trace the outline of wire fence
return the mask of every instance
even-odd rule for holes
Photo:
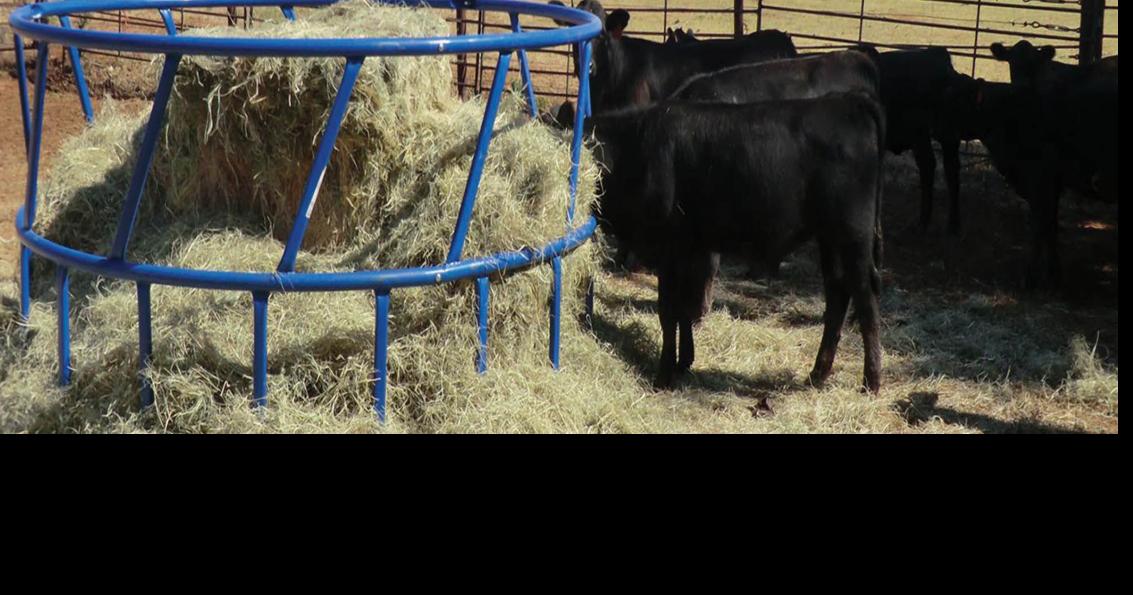
[[[609,10],[624,8],[632,15],[625,34],[664,42],[667,28],[691,28],[700,39],[733,37],[756,31],[778,29],[790,34],[801,52],[832,51],[868,42],[884,50],[932,46],[946,48],[953,56],[956,70],[992,80],[1007,80],[1007,66],[993,59],[989,47],[994,42],[1012,44],[1024,38],[1038,45],[1053,45],[1061,61],[1078,62],[1084,46],[1096,57],[1118,53],[1118,1],[1108,0],[1103,4],[1096,0],[611,0],[603,4]],[[568,50],[564,48],[530,53],[535,85],[541,97],[568,97],[577,89]],[[496,60],[495,55],[470,56],[465,67],[471,72],[457,84],[482,93],[490,83]],[[475,13],[467,25],[479,31],[504,30],[507,22]],[[525,28],[546,28],[551,23],[521,20]],[[1089,22],[1098,28],[1083,31],[1083,22]],[[1088,14],[1093,5],[1099,8],[1096,15]]]
[[[993,59],[988,48],[995,41],[1011,44],[1021,39],[1055,47],[1060,60],[1072,62],[1107,55],[1118,53],[1118,0],[608,0],[606,10],[624,8],[632,14],[626,34],[663,42],[668,28],[685,27],[702,39],[725,38],[768,29],[786,30],[802,52],[830,51],[866,42],[883,49],[933,46],[946,48],[953,56],[957,70],[992,80],[1006,80],[1007,67]],[[573,95],[578,90],[568,47],[530,51],[531,74],[539,97],[549,100]],[[277,13],[271,7],[185,9],[173,11],[178,29],[212,26],[252,27]],[[455,55],[453,62],[455,84],[462,97],[488,90],[498,58],[490,54]],[[104,11],[77,20],[77,26],[118,31],[165,32],[159,16],[138,11]],[[442,11],[456,34],[479,34],[506,31],[512,28],[506,15],[466,9]],[[0,0],[0,59],[15,56],[6,14],[28,0]],[[148,61],[151,57],[127,52],[82,51],[96,60]],[[524,29],[545,29],[557,26],[546,19],[524,16],[519,20]],[[508,81],[518,87],[518,67],[513,64]]]

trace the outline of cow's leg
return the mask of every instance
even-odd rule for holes
[[[920,223],[922,231],[927,229],[931,221],[933,203],[933,191],[935,171],[935,156],[933,151],[930,137],[926,134],[919,137],[913,146],[914,157],[919,173],[921,188],[921,202]]]
[[[1051,282],[1056,287],[1061,284],[1061,274],[1062,270],[1059,252],[1059,197],[1055,195],[1051,205],[1051,212],[1048,217],[1046,238],[1047,246],[1047,259],[1048,275]]]
[[[946,138],[941,140],[942,158],[947,188],[949,195],[949,211],[948,232],[952,235],[959,235],[961,227],[959,201],[959,150],[960,142],[959,138]]]
[[[676,370],[677,375],[682,375],[690,369],[695,359],[695,350],[693,336],[693,320],[687,316],[681,316],[678,321],[679,335],[679,357]]]
[[[627,260],[629,259],[630,252],[627,246],[620,241],[614,257],[614,264],[620,267],[626,267]]]
[[[814,386],[821,386],[830,375],[845,318],[850,295],[846,292],[840,255],[826,243],[820,242],[820,257],[823,276],[826,303],[824,317],[824,332],[814,366],[808,378]]]
[[[681,260],[678,272],[681,288],[681,308],[678,325],[680,334],[679,357],[677,364],[677,373],[682,374],[691,368],[695,358],[695,351],[693,335],[693,325],[704,317],[711,309],[714,281],[719,265],[719,256],[713,253],[703,252],[695,252]]]
[[[852,296],[863,339],[864,356],[863,385],[866,389],[875,394],[880,390],[881,362],[879,298],[881,281],[879,272],[874,262],[872,249],[861,249],[852,254],[846,254],[847,272],[847,288]]]
[[[662,331],[662,349],[654,384],[658,388],[666,388],[671,386],[676,366],[677,348],[677,328],[679,320],[679,296],[680,286],[676,271],[675,263],[670,258],[666,258],[658,268],[658,308]]]
[[[1030,202],[1031,210],[1031,251],[1024,286],[1029,290],[1039,289],[1048,281],[1056,282],[1060,273],[1057,253],[1058,209],[1059,188],[1053,189],[1033,187]]]

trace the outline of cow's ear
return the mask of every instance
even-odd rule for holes
[[[1041,62],[1047,62],[1053,60],[1056,53],[1056,51],[1054,47],[1050,45],[1046,45],[1038,49],[1037,52],[1038,57]]]
[[[630,17],[629,12],[623,9],[616,9],[608,14],[605,24],[606,29],[613,37],[617,38],[621,37],[628,24]]]
[[[991,43],[990,49],[992,54],[997,60],[1004,61],[1008,61],[1010,56],[1009,50],[1000,42]]]

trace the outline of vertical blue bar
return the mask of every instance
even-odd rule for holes
[[[83,68],[80,53],[77,47],[71,46],[67,48],[72,65],[74,77],[79,97],[85,118],[88,123],[93,122],[94,116],[93,108],[91,102],[89,89],[87,85]],[[72,28],[70,17],[65,15],[59,17],[61,25],[68,30]]]
[[[388,380],[388,321],[390,297],[388,291],[384,290],[375,291],[375,336],[374,369],[373,406],[380,422],[386,422],[386,395]]]
[[[26,153],[28,164],[25,192],[25,229],[30,229],[34,224],[37,205],[39,163],[41,150],[47,74],[47,65],[49,58],[49,45],[42,42],[37,42],[37,66],[34,114],[31,126],[29,146]],[[31,252],[26,246],[21,246],[20,253],[21,299],[21,318],[26,323],[30,318],[31,299],[30,295],[31,281]]]
[[[39,163],[42,144],[42,136],[45,102],[47,71],[49,56],[49,45],[43,42],[36,42],[37,58],[35,102],[31,134],[31,141],[28,153],[28,165],[25,200],[26,230],[34,226],[37,204]]]
[[[159,13],[162,19],[167,32],[171,36],[176,35],[177,31],[176,25],[171,12],[169,9],[160,9]]]
[[[268,326],[267,311],[269,294],[265,292],[253,292],[254,326],[253,331],[254,335],[253,350],[253,406],[258,407],[266,406],[267,402],[267,330]]]
[[[585,113],[585,117],[593,116],[590,92],[589,77],[580,77],[579,101],[579,105],[583,106]],[[583,67],[589,72],[592,55],[592,48],[589,41],[580,42],[582,46],[579,53],[583,55]],[[585,87],[585,92],[582,88]]]
[[[109,256],[113,259],[123,259],[134,229],[144,187],[152,161],[177,69],[181,56],[177,54],[167,54],[164,63],[149,119],[147,123],[135,166],[120,217],[114,241]]]
[[[58,385],[63,386],[69,386],[71,379],[71,343],[69,317],[70,313],[69,275],[67,267],[57,266],[55,284],[57,296],[57,317],[58,321],[57,336],[57,358],[59,367],[58,376]]]
[[[140,404],[143,409],[152,405],[154,401],[154,395],[152,386],[146,374],[152,359],[152,320],[151,297],[151,284],[138,282],[137,287],[138,317],[139,325],[139,359],[138,370],[140,386]]]
[[[25,148],[25,153],[29,150],[31,133],[30,124],[29,102],[27,84],[26,60],[22,38],[18,35],[14,35],[14,44],[16,65],[17,67],[18,87]]]
[[[282,13],[288,20],[292,21],[296,21],[296,16],[292,5],[283,5],[279,8],[281,8]]]
[[[522,80],[525,90],[529,109],[529,113],[532,118],[537,118],[537,103],[530,73],[528,58],[525,50],[520,49],[518,52]],[[512,31],[518,33],[523,31],[519,21],[519,15],[515,13],[509,13]]]
[[[495,120],[503,91],[511,56],[511,52],[501,52],[497,65],[476,148],[465,189],[456,227],[452,239],[446,261],[450,263],[460,261],[463,247],[470,222],[479,184],[493,131]]]
[[[348,57],[341,82],[309,175],[301,202],[283,254],[277,268],[279,272],[293,272],[298,252],[302,245],[303,240],[335,143],[349,104],[351,94],[364,59],[363,57]]]
[[[478,373],[486,373],[488,362],[488,327],[490,282],[488,277],[478,277],[476,281],[477,303],[477,319],[479,343],[476,361],[476,369]]]
[[[19,254],[20,280],[20,308],[21,320],[26,324],[30,319],[31,298],[30,294],[31,282],[31,261],[32,253],[28,247],[21,245]]]
[[[553,279],[550,313],[550,329],[549,352],[550,360],[553,368],[559,369],[560,361],[561,298],[562,290],[562,280],[561,257],[557,256],[552,259]]]
[[[568,229],[573,222],[576,201],[584,121],[589,110],[589,76],[584,76],[580,78],[578,99],[577,103],[580,107],[575,112],[575,121],[572,135],[571,154],[571,168],[569,182],[569,202],[567,212]],[[581,52],[583,72],[589,72],[589,67],[591,56],[591,48],[589,42],[582,42]]]

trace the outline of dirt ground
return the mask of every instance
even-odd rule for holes
[[[23,134],[19,108],[18,84],[15,79],[0,72],[0,138],[5,139],[0,147],[0,274],[6,277],[15,273],[18,254],[18,243],[14,241],[13,227],[16,208],[22,204],[27,173],[27,163],[23,148]],[[50,167],[52,158],[64,140],[79,133],[86,124],[77,95],[73,92],[47,92],[43,147],[43,171]],[[144,101],[135,99],[123,102],[139,110],[145,105]],[[104,101],[97,96],[91,99],[97,111]]]
[[[781,278],[769,282],[747,280],[741,263],[725,262],[714,311],[700,331],[714,347],[698,352],[698,364],[677,392],[706,404],[735,401],[751,404],[753,416],[765,415],[764,404],[785,420],[800,416],[800,428],[832,431],[963,432],[1118,432],[1117,394],[1119,290],[1118,207],[1066,197],[1061,215],[1064,285],[1059,291],[1033,294],[1020,290],[1027,245],[1027,208],[982,158],[966,156],[961,176],[964,230],[958,238],[944,234],[943,180],[938,172],[936,218],[928,234],[914,228],[919,200],[911,156],[888,157],[884,209],[885,248],[883,338],[886,356],[884,401],[862,414],[881,417],[859,426],[823,421],[823,393],[802,387],[803,369],[821,334],[822,298],[814,250],[807,246],[787,260]],[[652,276],[611,270],[599,282],[596,336],[647,379],[652,376],[660,335],[655,312],[655,281]],[[17,249],[12,227],[15,210],[22,203],[26,173],[15,79],[0,74],[0,215],[0,275],[12,279]],[[84,128],[79,102],[63,78],[48,96],[43,168],[46,172],[61,141]],[[855,384],[861,367],[861,340],[849,325],[835,368],[836,385]],[[697,23],[675,21],[668,26],[706,27]],[[129,100],[133,109],[144,109],[145,101]],[[1082,388],[1100,378],[1100,388]]]

